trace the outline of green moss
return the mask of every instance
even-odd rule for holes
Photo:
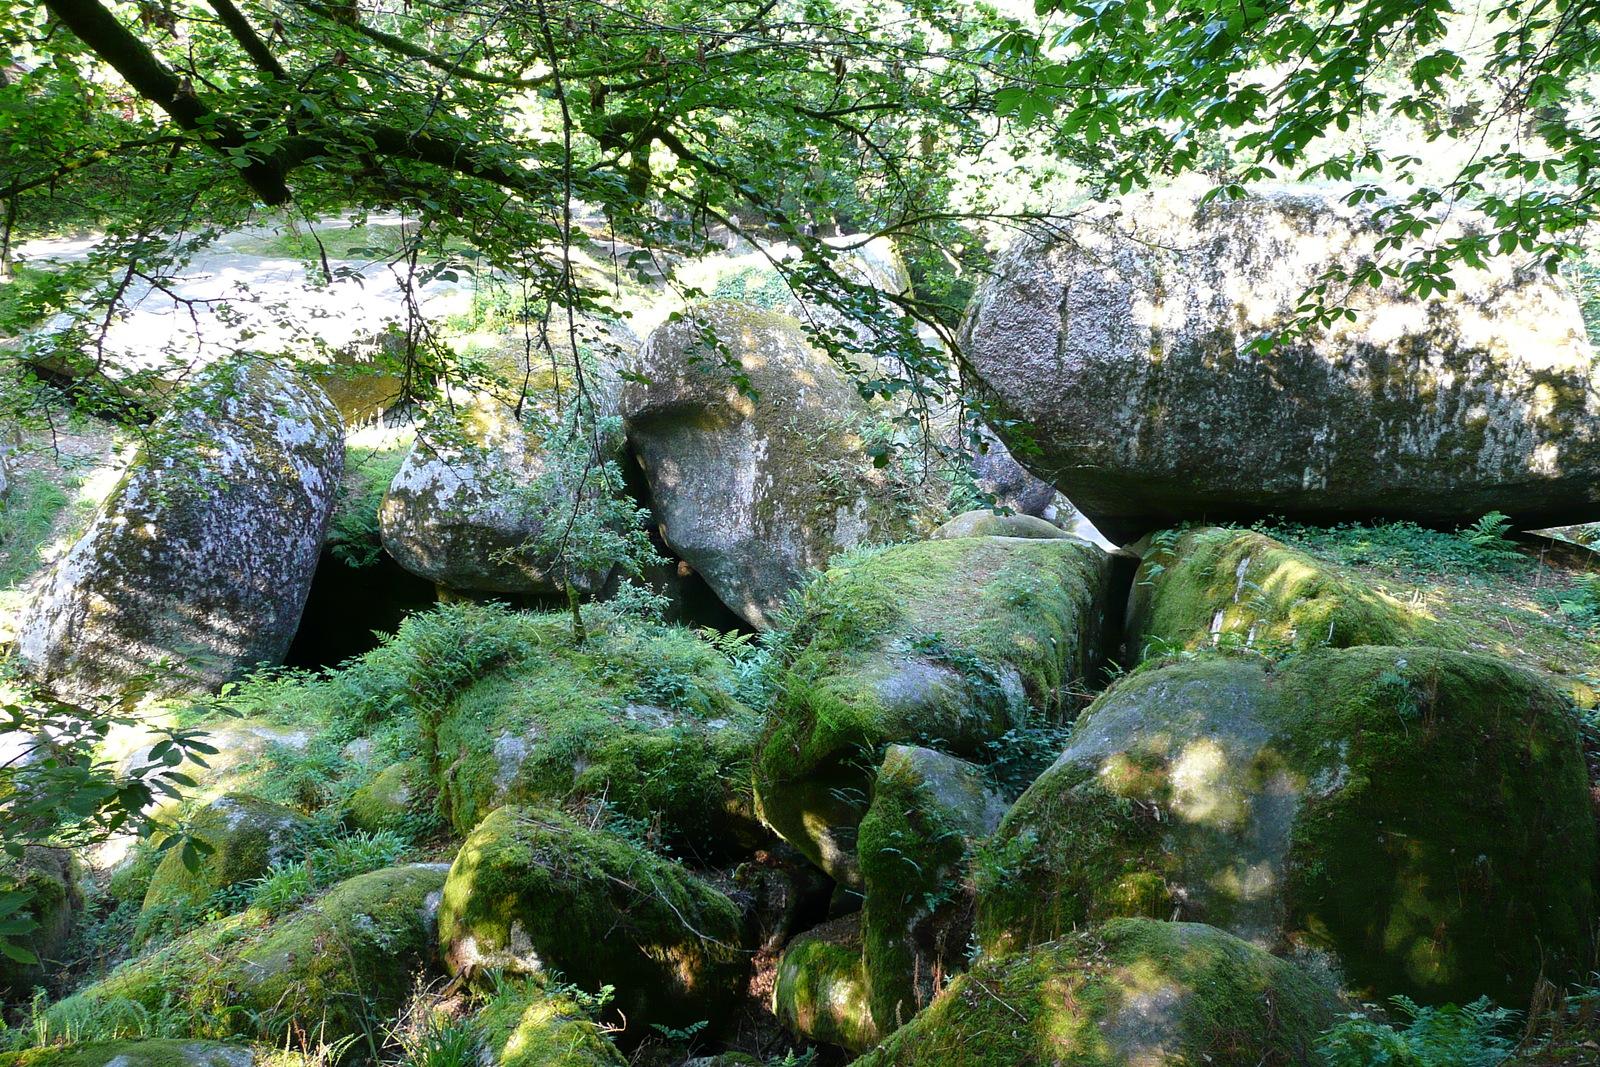
[[[576,646],[564,621],[542,631],[540,646],[465,690],[442,717],[439,730],[442,776],[440,784],[450,823],[466,834],[496,806],[511,803],[549,803],[601,797],[618,815],[659,826],[668,845],[704,854],[726,839],[748,836],[750,823],[747,776],[757,728],[755,715],[731,697],[735,682],[726,656],[684,629],[613,627]]]
[[[1312,945],[1337,947],[1353,986],[1362,991],[1406,992],[1428,1002],[1466,1002],[1485,994],[1503,1005],[1524,1005],[1540,975],[1558,981],[1583,974],[1594,941],[1596,838],[1586,773],[1568,703],[1557,689],[1517,668],[1494,659],[1423,649],[1373,649],[1313,657],[1285,678],[1286,714],[1299,724],[1291,756],[1312,770],[1313,786],[1296,829],[1286,894],[1294,924]],[[1344,777],[1337,791],[1314,787],[1333,773]]]
[[[403,829],[407,825],[418,796],[413,780],[424,775],[426,771],[413,760],[389,765],[351,795],[345,806],[345,822],[357,829],[369,832]]]
[[[858,1053],[875,1046],[881,1035],[870,1008],[869,987],[862,957],[862,933],[860,915],[839,919],[795,937],[786,948],[778,964],[772,1007],[781,1025],[799,1036],[839,1046]]]
[[[139,926],[141,937],[175,924],[179,924],[205,905],[217,891],[262,876],[275,861],[291,856],[300,849],[310,820],[286,807],[245,794],[229,792],[197,810],[189,822],[190,835],[210,850],[192,871],[185,865],[182,849],[170,849],[155,870],[143,901]]]
[[[1194,650],[1230,640],[1260,650],[1276,652],[1369,644],[1402,645],[1429,635],[1425,622],[1398,603],[1302,553],[1260,533],[1247,530],[1204,528],[1156,535],[1141,564],[1130,605],[1129,652],[1135,662],[1147,648]]]
[[[853,835],[870,799],[871,779],[886,743],[920,743],[966,758],[983,758],[988,743],[1031,716],[1058,712],[1062,686],[1097,667],[1108,556],[1085,542],[1004,538],[963,538],[903,545],[844,556],[804,592],[788,636],[793,650],[757,753],[754,781],[764,820],[837,878],[853,882]]]
[[[72,1034],[77,1020],[93,1014],[96,1007],[124,998],[148,1012],[186,1021],[193,1038],[243,1037],[281,1044],[287,1036],[313,1034],[323,1041],[367,1033],[399,1008],[418,974],[426,974],[438,956],[429,898],[441,891],[446,873],[436,866],[420,865],[379,870],[347,880],[304,909],[276,924],[267,923],[263,912],[252,910],[220,920],[116,969],[111,975],[47,1009],[44,1022],[52,1032]]]
[[[643,1032],[652,1022],[679,1027],[725,1015],[744,970],[739,912],[728,899],[681,868],[609,834],[593,830],[556,811],[503,807],[491,814],[464,843],[450,871],[440,914],[440,937],[452,972],[492,969],[539,974],[556,967],[568,980],[591,993],[612,984],[630,1029]]]
[[[25,964],[0,955],[0,990],[26,991],[53,969],[84,906],[84,897],[78,882],[80,869],[72,854],[65,849],[27,846],[19,858],[0,854],[0,892],[26,891],[32,896],[17,917],[31,919],[37,926],[17,939],[17,943],[35,955],[40,963]]]
[[[881,1034],[891,1032],[932,1001],[946,981],[965,967],[971,924],[972,899],[964,878],[970,848],[992,830],[1002,808],[998,798],[985,792],[978,768],[924,749],[891,746],[875,781],[872,805],[860,826],[858,844],[864,887],[862,960],[869,986],[872,1015]]]
[[[277,926],[267,938],[241,951],[228,973],[242,1000],[269,1014],[275,1031],[327,1034],[330,1038],[367,1033],[379,1021],[394,1015],[411,991],[416,979],[438,966],[432,903],[444,885],[445,873],[438,865],[416,865],[375,871],[342,882],[321,899]]]
[[[513,984],[494,997],[472,1018],[477,1029],[483,1035],[492,1067],[624,1067],[626,1062],[579,1002],[568,991],[536,978],[520,984]]]
[[[933,1005],[864,1058],[855,1067],[1000,1067],[1037,1063],[1069,1067],[1123,1067],[1131,1062],[1157,1067],[1203,1064],[1216,1067],[1313,1067],[1315,1036],[1332,1021],[1338,997],[1311,974],[1212,928],[1196,924],[1130,919],[982,963],[956,980]]]
[[[1015,949],[1063,934],[1082,922],[1129,913],[1202,919],[1266,945],[1333,951],[1358,993],[1369,998],[1403,993],[1424,1002],[1469,1001],[1483,994],[1506,1004],[1524,1003],[1538,977],[1576,978],[1593,943],[1596,836],[1574,718],[1558,690],[1507,663],[1443,650],[1370,646],[1301,654],[1271,672],[1258,663],[1221,659],[1191,662],[1136,674],[1103,695],[1081,719],[1061,760],[1018,800],[978,863],[978,937],[988,950]]]

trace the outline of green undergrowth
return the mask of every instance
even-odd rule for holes
[[[346,470],[329,528],[327,542],[334,557],[346,565],[355,568],[370,566],[378,560],[382,550],[379,510],[386,491],[406,458],[408,447],[397,446],[354,451],[347,457]]]
[[[69,490],[77,487],[75,481],[62,485],[42,472],[26,472],[17,478],[7,494],[0,502],[0,587],[14,586],[38,571],[42,564],[40,553],[50,539],[58,516],[70,501]]]
[[[408,787],[405,813],[380,825],[415,841],[451,829],[463,835],[500,803],[597,799],[661,847],[680,846],[729,829],[751,827],[747,764],[759,720],[738,697],[765,692],[764,650],[752,644],[708,639],[686,629],[622,618],[600,606],[589,608],[591,634],[577,642],[568,615],[517,611],[498,605],[457,603],[413,615],[377,649],[331,670],[265,672],[186,712],[185,721],[228,729],[228,715],[309,735],[295,744],[268,744],[260,757],[226,771],[261,796],[307,813],[341,812],[360,825],[373,825],[358,809],[371,798],[369,786],[403,776]]]

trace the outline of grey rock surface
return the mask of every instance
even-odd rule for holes
[[[1063,491],[1105,535],[1122,542],[1177,520],[1242,520],[1273,514],[1318,523],[1376,516],[1449,526],[1469,522],[1496,508],[1526,527],[1586,521],[1600,517],[1600,404],[1592,353],[1575,300],[1538,265],[1491,259],[1489,270],[1458,270],[1456,291],[1424,299],[1404,294],[1398,281],[1352,291],[1344,302],[1359,314],[1261,355],[1250,342],[1291,325],[1303,293],[1331,268],[1355,269],[1372,258],[1383,228],[1370,206],[1358,209],[1306,190],[1204,205],[1177,192],[1129,199],[1054,236],[1024,238],[1013,247],[976,300],[962,331],[971,370],[1005,419],[1027,425],[1042,452],[1022,458],[1034,473]],[[1443,238],[1461,235],[1470,222],[1442,231]]]

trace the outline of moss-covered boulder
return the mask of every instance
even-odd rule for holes
[[[375,871],[346,880],[305,909],[278,925],[267,937],[240,952],[231,970],[232,982],[242,1002],[268,1007],[288,1018],[284,1029],[317,1033],[322,1026],[333,1036],[363,1034],[374,1020],[393,1016],[411,992],[418,977],[438,972],[437,925],[438,905],[447,874],[443,864],[418,864]]]
[[[859,828],[859,857],[864,887],[862,960],[869,988],[871,1011],[879,1033],[889,1034],[930,1003],[951,977],[965,969],[971,931],[972,901],[964,885],[969,853],[998,827],[1007,807],[1003,799],[989,788],[979,767],[926,748],[890,745],[874,784],[872,804]]]
[[[1301,966],[1273,957],[1239,939],[1200,924],[1129,919],[981,963],[952,983],[935,1003],[854,1067],[1011,1067],[1022,1064],[1068,1064],[1077,1067],[1317,1067],[1322,1062],[1313,1049],[1320,1031],[1332,1024],[1340,1001],[1331,984]]]
[[[274,922],[255,909],[229,916],[121,966],[106,978],[49,1008],[44,1022],[57,1032],[71,1027],[74,1019],[126,1000],[149,1012],[177,1013],[191,1021],[193,1036],[207,1038],[245,1037],[281,1045],[288,1036],[313,1035],[328,1042],[363,1034],[398,1010],[419,978],[438,973],[437,908],[447,872],[442,864],[421,864],[380,870],[348,879],[296,913]]]
[[[631,1038],[646,1034],[651,1024],[679,1027],[726,1016],[747,969],[738,910],[727,898],[680,867],[604,831],[594,830],[557,811],[504,806],[490,815],[464,843],[450,870],[440,914],[440,939],[452,974],[492,970],[539,975],[556,968],[566,980],[591,993],[613,985]]]
[[[1425,634],[1424,621],[1399,603],[1324,564],[1261,533],[1239,529],[1203,528],[1159,533],[1145,549],[1129,603],[1126,637],[1127,662],[1137,663],[1146,650],[1189,651],[1221,645],[1278,653],[1322,647],[1412,644]]]
[[[262,663],[281,663],[300,621],[336,495],[344,459],[344,435],[338,413],[316,387],[260,358],[208,369],[149,431],[138,454],[82,535],[52,570],[19,627],[18,656],[39,681],[70,700],[112,692],[155,670],[154,690],[168,693],[212,690]]]
[[[877,1044],[881,1036],[871,1011],[867,978],[863,964],[861,915],[857,914],[835,919],[794,938],[785,949],[777,967],[772,1006],[779,1023],[795,1035],[839,1046],[859,1054]]]
[[[264,875],[274,862],[292,856],[302,849],[310,820],[292,809],[246,794],[230,792],[197,809],[189,820],[189,832],[202,851],[194,871],[185,864],[182,849],[169,849],[154,872],[143,900],[139,928],[145,934],[188,918],[220,890]]]
[[[170,1039],[105,1040],[76,1046],[41,1048],[9,1053],[0,1052],[0,1067],[250,1067],[258,1061],[255,1051],[247,1047],[207,1041]]]
[[[0,854],[0,893],[27,892],[32,898],[11,918],[31,920],[35,925],[30,932],[12,938],[13,943],[34,955],[37,962],[25,963],[0,953],[0,992],[26,993],[61,966],[63,950],[84,907],[80,867],[67,849],[27,846],[19,858]]]
[[[353,828],[370,833],[397,830],[403,826],[411,815],[419,795],[414,780],[425,776],[425,769],[414,760],[389,765],[350,795],[345,805],[345,823]]]
[[[1015,950],[1116,915],[1203,920],[1275,950],[1303,949],[1335,953],[1351,985],[1366,998],[1405,994],[1426,1002],[1469,1001],[1485,994],[1502,1004],[1525,1003],[1540,974],[1559,981],[1580,971],[1595,921],[1596,827],[1573,715],[1558,689],[1498,660],[1432,649],[1371,646],[1302,654],[1278,667],[1221,657],[1139,672],[1108,691],[1083,715],[1064,754],[1015,804],[978,862],[978,936],[986,951]]]
[[[1376,205],[1349,206],[1335,194],[1308,189],[1201,204],[1192,193],[1174,191],[1130,197],[1076,223],[1018,240],[975,299],[962,332],[966,368],[994,402],[999,426],[1024,427],[1038,450],[1019,455],[1034,473],[1064,491],[1100,530],[1120,544],[1184,519],[1251,520],[1272,514],[1319,523],[1383,516],[1454,528],[1498,508],[1526,528],[1600,519],[1600,392],[1578,302],[1542,265],[1498,258],[1486,269],[1455,272],[1451,291],[1418,298],[1395,281],[1343,291],[1337,299],[1358,314],[1258,353],[1251,343],[1294,324],[1304,293],[1329,271],[1375,260],[1388,223]],[[1483,222],[1455,212],[1437,240],[1487,234]]]
[[[627,1062],[593,1019],[594,1009],[578,1002],[571,988],[554,987],[543,979],[536,978],[509,985],[473,1016],[472,1022],[484,1041],[483,1067],[626,1067]]]
[[[736,685],[730,660],[706,641],[681,628],[615,625],[575,643],[569,618],[525,615],[515,623],[521,636],[499,670],[487,671],[450,700],[438,727],[438,783],[444,813],[458,833],[467,834],[493,809],[504,804],[546,804],[601,799],[615,813],[653,826],[666,843],[686,854],[706,858],[728,854],[763,840],[750,795],[748,770],[760,719],[731,695]]]
[[[875,466],[871,441],[886,430],[879,415],[829,359],[808,343],[798,322],[786,315],[721,301],[699,306],[656,330],[646,341],[621,395],[627,436],[647,476],[652,503],[667,544],[700,575],[727,605],[753,625],[766,628],[790,592],[837,553],[864,543],[894,541],[930,527],[933,505],[924,488],[891,466]]]
[[[1062,688],[1093,674],[1102,660],[1110,556],[1082,540],[973,537],[907,544],[845,556],[805,590],[790,636],[792,651],[755,758],[755,789],[763,819],[838,881],[859,888],[855,839],[886,744],[922,744],[969,760],[993,757],[992,745],[1008,731],[1060,710]]]

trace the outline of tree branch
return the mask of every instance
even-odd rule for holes
[[[230,33],[260,70],[281,80],[288,81],[288,74],[239,9],[229,0],[207,0]]]
[[[209,109],[177,76],[163,65],[145,44],[126,29],[98,0],[45,0],[46,7],[80,40],[120,74],[143,97],[160,107],[182,128],[200,136],[207,145],[231,157],[249,147],[248,141],[233,122]],[[257,195],[271,207],[292,199],[281,168],[273,163],[252,157],[249,163],[240,169],[240,175]]]

